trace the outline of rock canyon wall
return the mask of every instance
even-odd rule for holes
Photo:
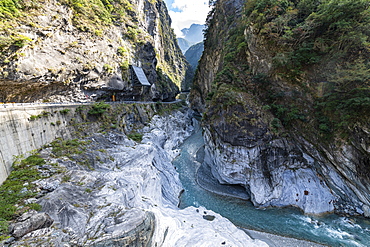
[[[276,207],[297,206],[307,213],[318,214],[335,211],[339,213],[370,216],[370,152],[369,100],[370,94],[367,74],[369,70],[369,53],[364,42],[356,38],[370,39],[366,28],[370,23],[361,19],[353,19],[351,14],[344,11],[350,9],[362,16],[367,15],[369,6],[363,2],[349,1],[344,5],[337,1],[325,1],[317,5],[302,1],[248,1],[218,0],[208,17],[204,52],[199,65],[190,97],[191,107],[203,115],[206,145],[206,163],[221,184],[238,184],[244,186],[256,207]],[[353,34],[339,24],[342,20],[353,26]],[[334,16],[332,9],[342,9],[341,16]],[[343,38],[354,37],[351,42],[339,43]],[[329,23],[338,23],[335,28]]]

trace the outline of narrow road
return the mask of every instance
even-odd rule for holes
[[[0,112],[5,111],[11,109],[16,109],[18,110],[22,108],[32,109],[43,108],[61,107],[66,106],[66,107],[70,106],[89,105],[93,104],[98,102],[62,102],[60,103],[0,103]],[[184,100],[177,99],[176,101],[166,102],[143,101],[125,101],[109,102],[105,102],[103,103],[112,104],[154,104],[158,103],[165,104],[171,104],[181,102]]]

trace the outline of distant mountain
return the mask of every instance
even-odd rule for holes
[[[185,56],[187,60],[190,64],[193,69],[195,70],[198,64],[198,62],[202,55],[204,49],[204,45],[203,41],[192,46],[186,51]]]
[[[193,43],[191,43],[187,40],[183,38],[177,38],[178,43],[180,48],[183,53],[184,54],[189,48],[192,44]]]
[[[192,24],[189,28],[185,28],[180,31],[182,32],[184,37],[178,38],[177,38],[179,46],[183,53],[184,54],[191,46],[200,42],[203,42],[204,37],[203,32],[205,25],[196,24]]]
[[[182,84],[182,91],[189,91],[191,88],[196,69],[197,69],[198,63],[202,55],[204,48],[204,42],[200,42],[192,46],[186,51],[185,56],[190,65],[190,67],[187,72],[185,78],[185,83]]]
[[[193,24],[189,27],[191,28],[185,28],[180,31],[184,34],[184,39],[185,39],[193,44],[195,44],[203,41],[204,36],[203,35],[203,30],[205,27],[205,25],[195,24]]]

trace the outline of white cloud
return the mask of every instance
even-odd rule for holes
[[[190,27],[190,25],[194,23],[197,24],[204,24],[208,13],[210,9],[208,5],[208,1],[196,0],[174,0],[172,5],[167,7],[170,9],[169,13],[171,17],[172,21],[172,27],[179,38],[182,34],[181,29]]]

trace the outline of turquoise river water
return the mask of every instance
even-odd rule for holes
[[[325,216],[319,217],[310,216],[302,214],[298,209],[290,208],[276,209],[278,208],[258,209],[254,208],[251,202],[234,198],[218,195],[203,189],[197,183],[195,177],[196,171],[199,165],[195,157],[197,152],[204,144],[201,131],[197,131],[181,145],[181,153],[173,162],[173,163],[180,175],[180,179],[184,187],[184,192],[181,197],[181,208],[189,206],[203,206],[220,214],[227,218],[235,224],[240,227],[267,232],[284,236],[307,240],[331,246],[370,246],[370,219],[355,217],[344,217],[333,214]]]

